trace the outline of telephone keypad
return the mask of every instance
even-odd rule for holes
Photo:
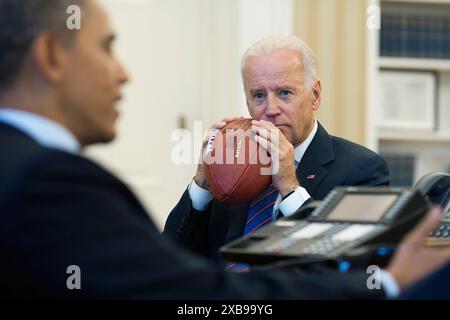
[[[333,241],[328,238],[326,238],[322,240],[314,243],[308,246],[302,250],[302,253],[309,254],[324,254],[328,253],[341,246],[344,243],[341,241]]]
[[[346,244],[350,241],[348,240],[337,239],[333,236],[351,226],[349,223],[335,223],[320,234],[320,237],[314,236],[311,238],[302,238],[296,237],[298,231],[299,231],[309,224],[303,223],[287,232],[284,232],[284,237],[265,248],[265,252],[278,253],[283,252],[295,246],[296,253],[318,255],[322,255],[330,253]],[[360,236],[360,240],[366,238],[377,232],[382,226],[379,225],[365,235]]]
[[[431,238],[432,237],[439,238],[449,238],[450,236],[450,222],[442,222],[434,231],[430,233]]]

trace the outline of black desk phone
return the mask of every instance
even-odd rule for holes
[[[303,208],[291,217],[279,219],[266,227],[226,245],[220,249],[221,257],[228,261],[241,262],[251,264],[264,264],[286,259],[306,260],[317,259],[335,259],[359,247],[379,243],[398,243],[405,234],[416,225],[430,207],[429,202],[420,191],[408,189],[380,187],[375,188],[359,187],[337,187],[331,191],[323,201],[316,203],[314,211],[306,218],[302,215]]]

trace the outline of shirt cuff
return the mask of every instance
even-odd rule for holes
[[[399,286],[397,282],[393,276],[387,271],[383,270],[381,270],[381,284],[386,294],[386,297],[390,299],[394,299],[398,297],[401,291]]]
[[[304,203],[306,201],[311,197],[304,187],[299,187],[290,195],[282,201],[281,202],[279,206],[279,209],[283,216],[287,217],[295,213]]]
[[[195,210],[200,211],[205,211],[212,200],[213,196],[211,192],[200,187],[196,184],[194,180],[192,180],[188,187],[188,191],[192,204],[192,206]]]

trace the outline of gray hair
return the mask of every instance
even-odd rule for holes
[[[242,58],[241,63],[241,68],[242,76],[244,76],[245,67],[247,62],[247,59],[252,56],[257,57],[267,56],[277,51],[286,50],[294,50],[299,52],[301,61],[302,61],[304,69],[304,79],[306,88],[310,90],[318,79],[318,65],[312,49],[302,40],[295,36],[269,36],[258,41],[251,46],[246,52]]]
[[[23,62],[32,43],[36,36],[45,30],[51,32],[57,36],[66,45],[71,43],[75,33],[69,31],[66,25],[66,20],[69,16],[66,9],[71,5],[77,5],[84,8],[85,0],[0,0],[0,89],[8,87],[14,81],[22,66]]]

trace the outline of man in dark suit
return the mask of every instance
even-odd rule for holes
[[[276,36],[263,39],[249,48],[242,60],[242,74],[249,112],[253,119],[253,130],[258,134],[256,139],[259,145],[270,152],[272,163],[279,162],[279,170],[272,175],[274,191],[258,197],[256,201],[234,205],[226,205],[213,199],[204,176],[202,164],[199,165],[195,178],[167,219],[164,232],[189,249],[204,256],[219,260],[218,250],[222,245],[259,228],[280,216],[288,216],[296,212],[300,207],[313,199],[322,200],[335,186],[380,186],[389,184],[389,175],[386,163],[380,156],[368,149],[341,138],[330,136],[314,117],[314,112],[318,110],[321,102],[321,83],[318,77],[317,64],[313,53],[306,43],[295,37]],[[233,117],[212,125],[211,130],[221,128]],[[279,133],[279,140],[273,142],[268,132]],[[258,203],[262,203],[261,208],[254,210]]]
[[[151,219],[125,184],[96,164],[82,156],[81,151],[85,145],[113,140],[117,115],[115,104],[120,96],[120,88],[127,80],[127,75],[111,51],[114,37],[105,12],[96,0],[0,0],[0,225],[0,296],[11,298],[47,298],[212,299],[353,298],[375,298],[384,296],[384,290],[367,290],[367,274],[340,274],[306,275],[300,272],[262,271],[254,270],[248,273],[227,272],[217,266],[186,251],[159,234]],[[409,236],[417,240],[409,245],[411,250],[400,252],[397,259],[381,275],[382,288],[406,288],[448,261],[450,253],[442,257],[417,244],[441,217],[435,212]],[[64,18],[68,5],[79,5],[84,15],[80,31],[66,31]],[[417,262],[412,269],[407,266],[412,261]]]

